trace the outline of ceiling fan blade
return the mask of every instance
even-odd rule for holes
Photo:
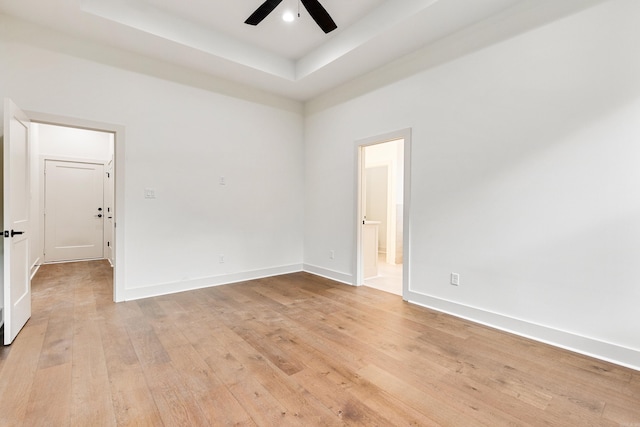
[[[318,0],[300,0],[305,7],[309,13],[309,14],[315,21],[325,33],[329,33],[337,28],[337,26],[329,14],[324,7],[320,4]]]
[[[257,25],[271,13],[283,0],[266,0],[263,4],[258,7],[247,19],[244,23],[251,25]]]

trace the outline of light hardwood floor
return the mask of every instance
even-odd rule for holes
[[[299,273],[118,304],[111,302],[111,269],[104,261],[43,266],[33,282],[33,315],[12,346],[0,348],[0,425],[100,426],[121,425],[180,426],[220,425],[301,426],[330,425],[424,426],[437,425],[462,426],[538,425],[561,426],[640,426],[640,372],[564,351],[403,302],[400,297],[366,287],[354,288],[304,273]]]

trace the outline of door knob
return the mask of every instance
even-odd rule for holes
[[[96,217],[101,218],[102,216],[102,214],[98,214],[97,216],[96,214]]]
[[[21,235],[25,233],[23,231],[19,231],[11,230],[11,237],[14,237],[16,235]]]

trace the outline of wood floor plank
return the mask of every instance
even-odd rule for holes
[[[27,323],[10,348],[4,347],[3,351],[6,355],[5,363],[0,373],[0,425],[14,426],[22,424],[26,413],[33,384],[47,327],[46,323],[38,323],[34,325]]]
[[[100,320],[96,322],[100,335],[105,362],[109,375],[111,375],[122,370],[125,370],[132,366],[139,365],[139,360],[126,328],[125,324],[113,319],[108,320]]]
[[[633,426],[639,423],[640,417],[640,398],[632,399],[626,401],[613,403],[608,403],[605,407],[602,415],[605,420],[624,426]]]
[[[72,367],[70,362],[45,367],[38,369],[34,378],[27,408],[24,418],[24,425],[31,426],[61,426],[68,425],[70,420],[71,404],[71,375]]]
[[[85,426],[89,425],[98,426],[108,426],[117,425],[114,412],[107,368],[99,326],[96,322],[85,321],[77,312],[74,324],[74,342],[83,342],[82,346],[74,346],[72,356],[71,403],[71,425]]]
[[[168,351],[172,360],[172,364],[181,374],[187,387],[209,423],[213,425],[253,425],[253,422],[250,417],[216,374],[191,344],[181,346],[172,346]]]
[[[162,420],[165,425],[172,426],[194,426],[207,425],[207,418],[197,403],[183,376],[171,363],[161,364],[156,363],[154,364],[145,366],[143,369],[146,381],[152,394]]]
[[[270,359],[263,357],[261,352],[248,343],[235,343],[231,349],[234,356],[244,367],[269,393],[275,399],[285,407],[286,411],[282,414],[286,421],[294,424],[309,425],[330,425],[337,421],[331,411],[306,390],[302,385],[292,379],[290,374],[285,372],[272,363]]]
[[[257,425],[282,425],[287,420],[287,408],[275,399],[270,393],[238,360],[234,354],[237,350],[234,344],[245,342],[227,328],[214,327],[212,331],[223,331],[223,333],[209,334],[205,325],[193,334],[203,339],[193,346],[216,375],[228,389],[241,406]]]
[[[159,411],[147,382],[141,366],[137,365],[135,366],[128,366],[109,373],[110,387],[110,391],[112,398],[114,415],[118,426],[160,426],[164,425]]]
[[[347,418],[352,421],[357,420],[368,425],[384,424],[391,425],[433,425],[433,421],[409,407],[399,400],[385,396],[380,389],[361,379],[354,370],[348,369],[339,358],[316,348],[316,342],[306,340],[309,334],[304,331],[299,331],[295,333],[289,329],[280,329],[269,334],[269,338],[275,342],[289,353],[295,355],[305,366],[304,371],[294,374],[296,378],[305,389],[312,390],[317,397],[341,419]],[[332,390],[329,394],[315,392],[319,389]],[[366,414],[385,414],[377,418]]]
[[[373,425],[379,426],[396,425],[415,425],[411,417],[406,414],[402,417],[402,422],[398,424],[394,422],[395,417],[393,411],[379,411],[369,406],[353,393],[350,383],[339,379],[335,375],[331,375],[327,372],[320,372],[314,369],[306,369],[294,375],[295,379],[329,409],[335,414],[336,420],[347,425],[362,425],[366,426]],[[434,424],[427,422],[416,424],[427,426]]]
[[[144,366],[149,366],[159,364],[164,365],[170,361],[170,359],[165,349],[152,326],[148,322],[139,320],[135,323],[126,324],[126,328],[140,363]]]
[[[70,302],[63,302],[55,305],[48,320],[47,329],[39,361],[39,369],[43,369],[47,367],[70,363],[72,355],[73,329],[74,320],[73,317],[73,304]]]
[[[431,425],[640,426],[640,372],[566,351],[404,302],[400,297],[365,287],[352,287],[302,272],[117,304],[113,303],[112,267],[105,261],[42,265],[32,284],[32,316],[12,346],[0,348],[0,425],[111,425],[124,426],[223,425],[254,426],[347,425],[352,426]]]
[[[388,372],[379,368],[374,365],[368,365],[357,371],[359,375],[378,387],[394,395],[403,396],[409,405],[423,412],[424,415],[432,419],[440,425],[463,425],[460,408],[456,407],[454,402],[449,402],[439,395],[429,391],[422,390],[404,382]]]

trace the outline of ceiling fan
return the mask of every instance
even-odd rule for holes
[[[320,4],[318,0],[300,0],[307,10],[309,14],[324,32],[328,33],[336,29],[337,26],[325,8]],[[283,0],[267,0],[262,4],[246,19],[245,23],[251,25],[257,25],[271,13]]]

